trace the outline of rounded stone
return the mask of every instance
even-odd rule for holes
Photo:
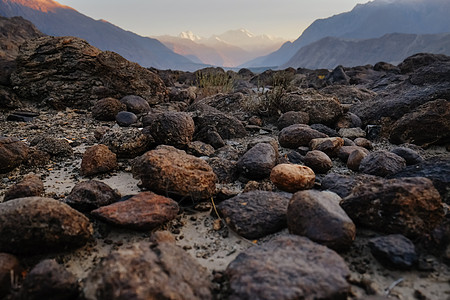
[[[134,113],[125,111],[121,111],[116,115],[115,119],[118,125],[122,127],[127,127],[137,122],[138,118],[137,117]]]
[[[328,155],[321,151],[315,150],[308,152],[303,159],[304,164],[311,168],[314,172],[319,173],[325,173],[329,171],[333,166],[333,162],[332,161]]]
[[[315,178],[315,174],[313,170],[306,166],[297,165],[289,164],[279,164],[273,168],[270,177],[271,181],[280,189],[289,192],[296,192],[300,190],[310,189],[314,186]]]

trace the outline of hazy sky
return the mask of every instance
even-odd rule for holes
[[[351,10],[358,3],[365,3],[369,0],[176,0],[82,0],[55,0],[59,3],[70,6],[82,13],[96,19],[104,19],[127,30],[146,36],[151,36],[167,34],[176,35],[183,31],[190,30],[198,35],[207,37],[213,34],[219,34],[231,29],[245,28],[256,34],[268,34],[294,40],[316,19],[323,18]]]

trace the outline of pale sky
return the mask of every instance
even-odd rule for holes
[[[367,3],[369,0],[176,0],[59,0],[55,0],[60,3],[71,7],[86,15],[95,19],[104,19],[122,28],[144,36],[154,36],[167,34],[176,35],[183,31],[191,30],[197,35],[208,37],[213,34],[220,34],[228,30],[244,28],[256,34],[267,34],[292,40],[300,36],[303,30],[316,19],[323,18],[351,10],[357,3]]]

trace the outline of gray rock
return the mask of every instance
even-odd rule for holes
[[[317,138],[324,138],[328,137],[328,136],[318,131],[313,129],[306,125],[300,124],[296,124],[284,128],[281,130],[278,137],[280,145],[283,147],[294,149],[303,146],[309,146],[310,140]]]
[[[356,234],[356,228],[353,222],[339,205],[339,203],[342,199],[337,194],[327,191],[306,190],[295,193],[290,200],[287,212],[287,220],[290,233],[307,237],[311,240],[329,247],[336,250],[348,249],[355,238]]]
[[[354,176],[344,175],[333,173],[328,174],[322,179],[321,184],[322,189],[331,191],[337,194],[343,198],[347,197],[351,192],[354,187],[361,183],[367,183],[373,180],[377,180],[377,177],[372,175],[360,174]]]
[[[361,160],[359,170],[363,173],[383,177],[396,174],[406,167],[406,161],[401,157],[393,153],[384,150],[380,150],[371,153]]]
[[[305,112],[295,111],[290,111],[281,115],[277,122],[277,126],[279,130],[281,130],[286,127],[296,124],[308,124],[309,122],[309,114]]]
[[[264,143],[260,143],[255,146],[246,152],[239,160],[237,164],[238,171],[245,177],[251,179],[261,179],[269,176],[273,167],[274,167],[276,163],[277,157],[275,150],[270,144]]]
[[[359,127],[355,127],[357,128],[341,128],[338,133],[342,138],[348,138],[352,140],[356,139],[357,138],[365,138],[366,136],[366,132],[362,129]]]
[[[242,236],[248,239],[257,239],[272,233],[277,232],[286,227],[286,213],[289,201],[291,195],[286,193],[279,193],[263,191],[251,191],[239,195],[221,202],[217,207],[219,212],[230,228]]]
[[[24,254],[30,254],[45,253],[76,248],[83,246],[92,237],[93,229],[88,219],[83,215],[66,204],[53,199],[36,197],[14,199],[4,203],[0,203],[0,251],[11,253]]]
[[[393,149],[392,148],[391,152],[405,159],[406,164],[407,166],[412,165],[418,164],[422,162],[423,162],[423,158],[420,155],[420,154],[413,150],[409,148],[403,147],[397,147]]]
[[[350,276],[350,272],[344,260],[332,250],[324,246],[315,243],[304,237],[290,235],[276,238],[262,245],[253,247],[240,254],[227,266],[226,273],[230,279],[230,285],[231,291],[230,300],[247,299],[277,299],[281,300],[296,299],[345,299],[350,291],[350,286],[346,279]]]
[[[41,135],[34,138],[30,141],[30,145],[33,146],[39,150],[44,151],[48,153],[52,156],[59,157],[69,157],[73,155],[73,150],[69,143],[66,139],[61,139],[55,138],[48,136]]]
[[[414,244],[409,239],[404,236],[399,234],[395,234],[376,238],[372,238],[369,242],[369,245],[372,253],[378,261],[384,265],[389,268],[402,269],[410,269],[417,262],[418,258]]]
[[[143,133],[137,128],[133,128],[123,128],[113,129],[106,132],[101,139],[100,143],[105,145],[120,158],[133,158],[144,153],[149,150],[154,141],[152,137]]]
[[[125,111],[121,111],[116,115],[115,120],[119,126],[123,127],[127,127],[137,122],[138,118],[137,117],[134,113]]]
[[[102,182],[95,180],[90,180],[77,183],[73,188],[70,193],[65,199],[65,202],[76,209],[80,211],[84,211],[88,212],[99,207],[109,205],[116,202],[120,200],[121,196],[118,192],[114,190],[108,185]]]
[[[330,137],[337,137],[339,136],[336,130],[333,129],[325,125],[321,124],[313,124],[309,126],[311,127],[311,128],[325,134]]]
[[[128,111],[138,115],[141,114],[146,113],[150,111],[150,107],[148,101],[143,98],[139,96],[135,95],[128,95],[121,98],[120,101],[121,102],[126,105],[126,107]]]

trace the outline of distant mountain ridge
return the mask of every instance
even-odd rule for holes
[[[360,40],[349,40],[332,37],[327,37],[303,47],[286,63],[280,67],[282,69],[290,67],[297,68],[320,69],[318,68],[333,69],[339,65],[350,67],[371,64],[373,65],[381,61],[397,65],[407,57],[420,52],[443,54],[450,55],[450,33],[444,34],[427,34],[421,35],[392,33],[394,34],[387,34],[379,38]]]
[[[278,50],[268,55],[257,58],[241,65],[241,67],[250,67],[279,66],[284,65],[303,47],[326,37],[331,37],[349,39],[365,39],[378,38],[386,34],[395,33],[420,34],[437,34],[450,32],[450,1],[446,0],[377,0],[362,4],[358,4],[349,12],[340,14],[324,19],[319,19],[313,22],[301,35],[298,39],[291,43],[287,42]]]
[[[230,30],[224,33],[217,35],[213,35],[207,38],[198,36],[191,31],[186,31],[181,33],[176,37],[167,35],[154,37],[163,43],[169,48],[175,52],[190,58],[193,61],[219,66],[230,67],[235,67],[249,60],[262,55],[267,54],[279,48],[285,41],[285,39],[273,37],[266,35],[256,35],[245,29],[238,29],[236,30]]]
[[[48,35],[59,36],[74,36],[82,38],[102,50],[108,50],[113,51],[121,55],[128,60],[136,62],[145,67],[152,67],[163,69],[195,70],[206,65],[198,65],[187,58],[172,51],[157,40],[147,37],[143,37],[129,31],[124,30],[110,23],[103,20],[95,20],[82,14],[67,6],[64,6],[52,0],[0,0],[0,15],[6,17],[20,16],[30,21],[42,32]]]

